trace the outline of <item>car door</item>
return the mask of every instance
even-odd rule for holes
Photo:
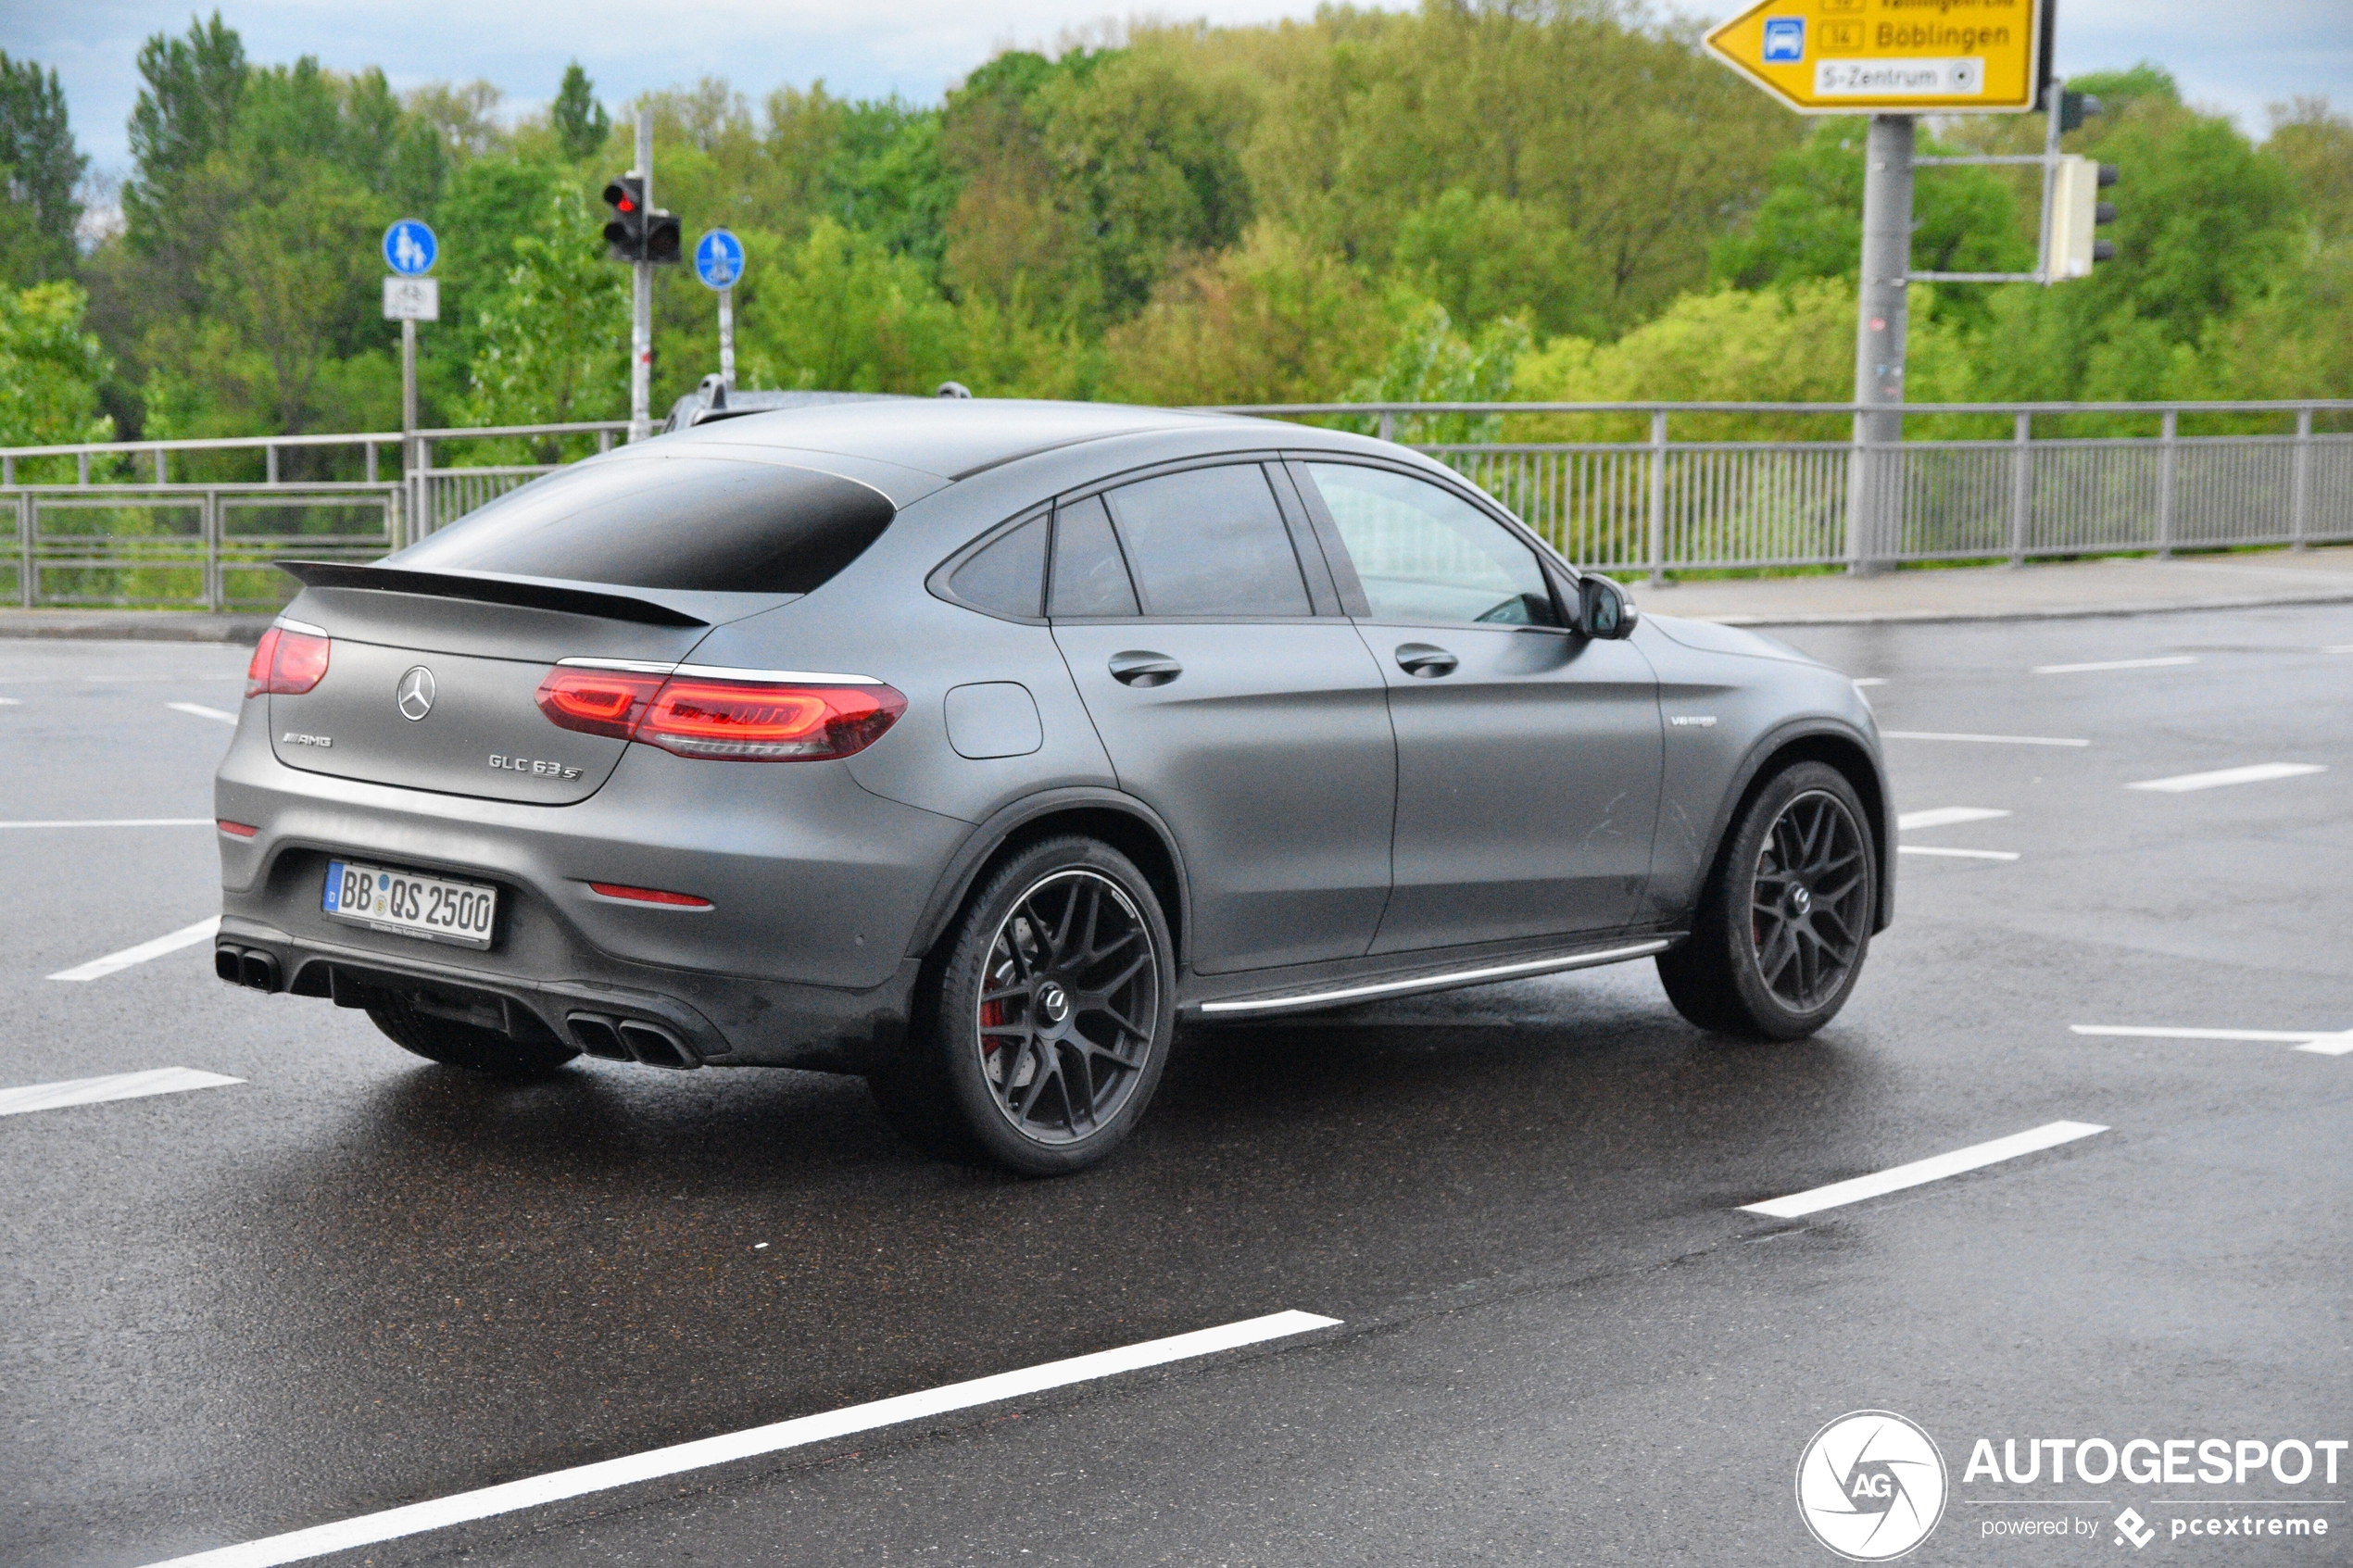
[[[1397,469],[1306,458],[1294,464],[1342,591],[1386,681],[1399,755],[1392,894],[1372,951],[1385,954],[1484,941],[1604,931],[1631,922],[1648,875],[1661,784],[1663,744],[1655,672],[1630,642],[1585,638],[1569,629],[1535,550],[1491,513],[1441,483]]]
[[[1052,628],[1124,789],[1154,809],[1175,832],[1184,859],[1193,921],[1189,959],[1199,972],[1218,972],[1362,956],[1373,940],[1388,894],[1395,761],[1382,674],[1339,604],[1329,574],[1294,498],[1287,515],[1267,469],[1252,461],[1177,470],[1058,505],[1047,603]]]

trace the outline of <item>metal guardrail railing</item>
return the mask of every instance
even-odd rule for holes
[[[1860,404],[1728,402],[1306,404],[1236,407],[1227,412],[1349,422],[1422,449],[1497,496],[1576,562],[1656,581],[1677,571],[1901,564],[2353,542],[2353,431],[2317,431],[2322,415],[2353,428],[2353,398],[2291,402],[1911,404],[1905,417],[2007,424],[2008,435],[1872,443],[1853,438],[1671,439],[1673,420],[1854,420]],[[25,606],[273,609],[295,586],[267,563],[283,556],[371,560],[427,534],[537,476],[612,445],[627,425],[607,422],[0,448],[0,518],[14,517],[16,546],[0,566],[0,601]],[[1422,440],[1438,420],[1491,421],[1502,430],[1634,416],[1632,439]],[[2035,420],[2089,417],[2155,424],[2149,435],[2035,435]],[[2273,433],[2183,435],[2184,416],[2271,422]]]

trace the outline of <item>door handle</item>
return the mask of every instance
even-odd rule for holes
[[[1115,654],[1109,659],[1109,671],[1114,680],[1130,686],[1148,687],[1159,686],[1173,681],[1182,672],[1182,664],[1164,654],[1147,650],[1129,650]]]
[[[1425,678],[1437,678],[1452,673],[1458,666],[1458,659],[1449,651],[1432,645],[1418,643],[1407,643],[1397,647],[1395,655],[1398,665],[1410,675]]]

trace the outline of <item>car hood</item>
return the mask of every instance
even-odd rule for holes
[[[1642,621],[1679,644],[1697,651],[1733,654],[1812,664],[1820,662],[1777,638],[1743,628],[1717,622],[1655,614],[1646,609],[1642,613]]]

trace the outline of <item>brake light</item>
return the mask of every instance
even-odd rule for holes
[[[639,721],[666,681],[663,674],[559,667],[543,681],[535,698],[546,716],[559,727],[625,740],[632,738]]]
[[[561,728],[650,744],[681,756],[711,759],[774,761],[838,759],[862,751],[885,734],[907,707],[904,696],[887,684],[801,684],[559,667],[542,682],[535,699],[545,715]]]
[[[258,644],[247,671],[246,697],[267,694],[301,695],[313,689],[328,671],[332,644],[329,638],[273,625],[265,631]]]

